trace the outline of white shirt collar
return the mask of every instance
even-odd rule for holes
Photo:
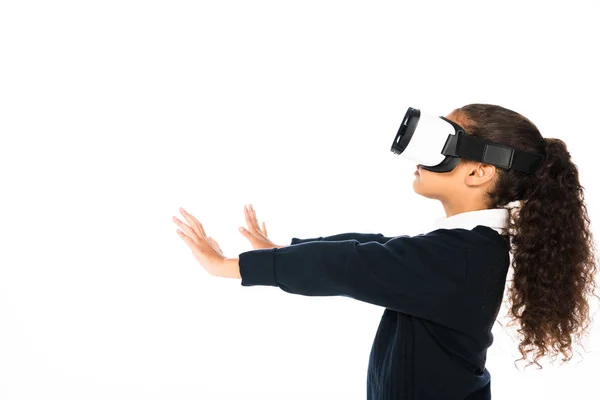
[[[479,225],[487,226],[495,230],[499,233],[503,233],[501,228],[505,228],[508,226],[509,210],[506,208],[495,208],[493,209],[489,209],[470,211],[461,213],[448,217],[443,217],[437,218],[434,222],[434,229],[444,228],[445,229],[462,228],[470,230]]]

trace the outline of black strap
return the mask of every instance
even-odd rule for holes
[[[544,159],[543,155],[512,148],[501,144],[491,142],[465,134],[461,131],[456,135],[448,135],[451,136],[456,136],[456,146],[455,155],[460,157],[493,165],[507,169],[514,169],[528,173],[534,173]]]

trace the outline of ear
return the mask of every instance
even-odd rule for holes
[[[493,180],[496,174],[496,167],[492,165],[483,163],[469,163],[467,169],[467,174],[465,178],[465,183],[470,186],[483,184],[491,180]]]

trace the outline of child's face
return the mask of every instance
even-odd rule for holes
[[[414,174],[413,188],[416,193],[428,198],[437,199],[441,200],[445,193],[451,191],[456,182],[455,176],[460,163],[452,172],[442,173],[434,172],[418,167],[418,173]],[[451,114],[445,117],[454,122],[457,122],[452,119]]]
[[[443,173],[439,172],[434,172],[419,168],[419,173],[414,175],[413,188],[416,193],[425,197],[439,200],[444,203],[457,204],[455,203],[480,202],[486,198],[486,191],[490,185],[494,183],[495,176],[495,167],[466,159],[460,159],[459,163],[452,171]],[[452,114],[445,117],[454,122],[460,123],[452,118]]]
[[[420,168],[418,173],[414,175],[413,188],[416,193],[425,197],[440,200],[447,200],[458,195],[463,189],[465,172],[462,158],[458,165],[451,172],[434,172]]]

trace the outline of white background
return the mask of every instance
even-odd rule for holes
[[[231,258],[252,248],[237,228],[244,224],[243,204],[252,203],[275,243],[285,246],[293,237],[306,238],[352,231],[402,235],[428,231],[434,219],[445,214],[439,202],[416,195],[412,188],[414,165],[388,150],[408,105],[442,116],[465,104],[481,102],[503,105],[533,120],[544,136],[564,139],[580,172],[594,232],[598,236],[597,148],[600,81],[598,3],[593,1],[550,2],[302,1],[4,1],[0,2],[0,234],[0,399],[365,399],[368,356],[383,308],[342,297],[295,296],[273,287],[242,287],[239,280],[211,277],[193,257],[171,219],[182,205],[196,216]],[[514,332],[495,324],[488,360],[494,399],[527,399],[596,398],[599,329],[595,323],[584,353],[565,365],[545,364],[543,370],[515,368],[513,361],[520,357]]]

